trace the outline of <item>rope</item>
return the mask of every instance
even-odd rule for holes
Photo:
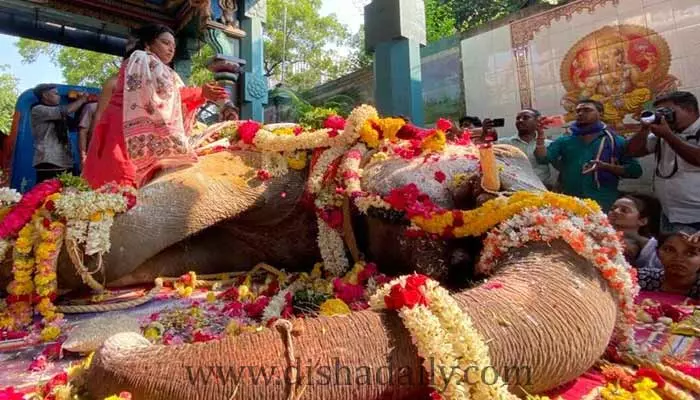
[[[287,400],[293,400],[298,397],[296,389],[298,371],[293,367],[295,359],[295,355],[292,337],[293,324],[288,320],[284,319],[280,319],[275,322],[273,326],[280,334],[284,345],[286,349],[285,356],[288,366],[291,370],[290,377]]]
[[[163,280],[159,278],[155,280],[155,287],[150,290],[148,294],[140,298],[120,303],[106,304],[83,305],[65,306],[57,305],[57,311],[61,313],[70,314],[104,312],[117,311],[139,306],[150,301],[162,290],[163,284]]]
[[[98,256],[98,268],[92,273],[85,267],[83,258],[80,251],[77,243],[73,240],[66,240],[66,248],[68,251],[69,256],[75,267],[78,274],[81,278],[83,282],[96,292],[101,293],[105,291],[105,287],[93,278],[92,274],[96,273],[102,270],[103,265],[103,260],[101,255]]]

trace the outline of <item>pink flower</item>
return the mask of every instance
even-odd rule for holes
[[[0,390],[0,400],[23,400],[24,398],[24,394],[20,392],[16,392],[14,387],[11,386]]]
[[[30,221],[33,214],[43,203],[47,197],[61,190],[62,186],[61,182],[57,178],[40,183],[27,193],[23,197],[5,217],[0,223],[0,238],[5,239],[16,236],[21,229]]]
[[[319,215],[332,229],[341,229],[343,225],[343,215],[342,211],[338,208],[328,208],[321,211]]]
[[[364,284],[368,279],[378,273],[378,269],[375,263],[368,263],[358,275],[358,281],[362,284]]]
[[[437,125],[437,129],[445,132],[449,131],[453,128],[453,124],[449,120],[443,119],[442,118],[438,120]]]
[[[239,301],[233,301],[226,304],[221,311],[224,314],[230,317],[242,317],[245,312],[244,305]]]
[[[28,368],[28,371],[37,372],[42,371],[46,369],[48,365],[47,357],[43,355],[39,355],[31,362]]]
[[[238,131],[240,137],[243,142],[247,144],[254,144],[254,139],[258,131],[260,130],[261,126],[258,122],[252,121],[246,121],[239,126]]]
[[[334,293],[337,298],[344,301],[347,304],[351,304],[355,302],[363,300],[364,296],[364,290],[363,286],[350,284],[343,282],[341,278],[336,278],[333,282],[334,289]]]
[[[338,136],[340,130],[342,130],[345,128],[346,122],[342,117],[336,115],[332,115],[327,118],[324,122],[323,127],[330,130],[327,135],[332,138]]]

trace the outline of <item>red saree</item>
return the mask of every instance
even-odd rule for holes
[[[189,143],[188,132],[196,110],[205,102],[200,88],[186,88],[176,73],[154,56],[138,50],[120,68],[117,84],[109,104],[95,129],[84,167],[83,176],[94,189],[110,183],[140,187],[146,184],[158,170],[195,164],[197,158]]]

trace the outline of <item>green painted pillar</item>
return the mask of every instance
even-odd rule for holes
[[[422,91],[422,79],[420,49],[426,44],[425,9],[423,0],[373,0],[365,9],[365,41],[367,50],[374,53],[375,99],[378,110],[382,115],[391,116],[403,115],[410,117],[413,123],[419,126],[424,125],[424,103]]]
[[[241,118],[264,121],[264,109],[268,102],[268,81],[264,71],[264,59],[263,26],[266,20],[267,9],[265,0],[244,0],[243,18],[241,26],[246,35],[241,41],[241,56],[246,62],[241,93],[242,101]]]

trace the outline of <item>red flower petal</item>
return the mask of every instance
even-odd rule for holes
[[[441,171],[437,171],[434,175],[435,180],[439,182],[439,183],[443,183],[446,179],[446,177],[445,173]]]

